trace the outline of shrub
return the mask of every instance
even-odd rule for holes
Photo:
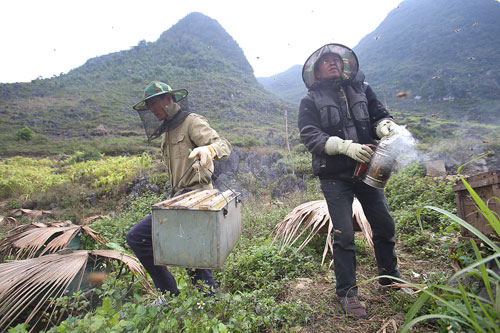
[[[95,150],[89,150],[91,151],[85,151],[83,152],[79,151],[74,153],[65,163],[65,165],[70,165],[83,162],[90,161],[96,161],[100,160],[103,156],[101,153]]]
[[[18,140],[31,141],[33,137],[34,133],[29,127],[25,126],[24,128],[16,132],[16,137]]]
[[[241,291],[251,291],[264,288],[284,279],[290,279],[300,276],[306,276],[312,274],[314,270],[311,257],[302,253],[298,253],[290,248],[280,252],[278,245],[271,245],[270,241],[263,238],[252,240],[251,244],[239,244],[237,250],[233,252],[228,259],[221,277],[223,279],[225,288],[232,292]]]
[[[480,244],[487,251],[481,251],[473,238],[470,242],[475,259],[473,263],[458,271],[449,279],[456,282],[456,287],[449,283],[445,285],[439,284],[432,285],[427,288],[418,287],[422,293],[408,312],[405,319],[405,325],[401,328],[401,332],[409,332],[410,328],[419,322],[431,319],[438,320],[441,324],[441,330],[446,330],[474,332],[498,332],[500,296],[499,292],[500,278],[495,271],[500,265],[498,258],[500,258],[500,248],[497,244],[474,227],[457,216],[443,209],[433,206],[424,206],[417,211],[420,227],[423,228],[420,218],[420,214],[423,209],[430,209],[444,215],[467,229],[480,240]],[[481,213],[488,221],[495,231],[495,237],[500,238],[500,222],[497,214],[491,210],[465,180],[462,176],[461,178],[463,182]],[[464,285],[460,279],[467,276],[474,277],[485,286],[485,296],[479,293],[474,284]],[[433,302],[437,306],[432,313],[414,318],[425,303]],[[482,255],[486,252],[486,258]],[[493,266],[491,269],[487,265]]]
[[[47,158],[39,160],[17,156],[16,157],[5,159],[0,162],[0,197],[6,198],[12,196],[19,197],[23,196],[28,197],[35,192],[42,193],[46,192],[48,188],[60,184],[65,181],[65,177],[56,173],[56,162]]]
[[[130,197],[127,206],[123,211],[111,217],[107,217],[103,219],[97,220],[90,225],[91,228],[98,232],[109,242],[118,244],[124,248],[128,248],[125,237],[131,227],[142,220],[147,215],[151,213],[151,206],[154,204],[159,202],[161,198],[159,195],[153,193],[136,198]],[[96,243],[90,240],[89,240],[89,242],[84,244],[88,247]]]
[[[262,146],[262,141],[255,138],[255,137],[248,135],[244,135],[244,136],[233,139],[232,138],[231,144],[234,146],[239,147],[243,147],[245,148],[257,146]]]
[[[385,190],[388,203],[391,210],[396,218],[398,232],[400,235],[412,233],[418,230],[415,215],[416,210],[423,205],[438,205],[452,212],[456,212],[455,195],[451,188],[454,182],[450,181],[441,181],[425,176],[423,169],[416,164],[409,166],[397,173],[393,174],[387,183]],[[450,220],[435,212],[430,212],[425,214],[422,220],[426,228],[430,228],[433,232],[437,232],[449,226]]]

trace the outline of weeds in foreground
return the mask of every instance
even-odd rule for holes
[[[475,261],[454,274],[449,281],[456,281],[457,286],[436,284],[431,286],[427,289],[416,286],[421,292],[421,296],[417,300],[406,315],[404,326],[401,328],[401,332],[409,332],[411,327],[420,322],[432,319],[438,319],[442,324],[443,328],[449,331],[488,332],[500,332],[500,277],[498,273],[500,253],[500,247],[489,238],[473,226],[455,215],[443,209],[433,206],[424,206],[416,212],[421,228],[423,229],[420,219],[421,212],[425,209],[430,209],[440,213],[468,230],[480,240],[480,246],[485,247],[486,257],[484,257],[475,240],[471,238],[471,244],[475,257]],[[495,237],[500,238],[500,224],[498,215],[493,212],[461,175],[459,167],[459,176],[476,204],[479,210],[491,225],[496,233]],[[479,295],[477,291],[462,282],[466,276],[474,277],[486,289],[486,295]],[[416,316],[423,305],[433,300],[437,307],[434,313]]]

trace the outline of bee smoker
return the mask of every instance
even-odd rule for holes
[[[369,145],[374,152],[369,163],[358,163],[354,173],[354,178],[361,180],[366,184],[376,188],[383,189],[387,182],[396,163],[396,155],[391,148],[396,141],[393,136],[390,137],[385,137],[378,142],[377,146]]]

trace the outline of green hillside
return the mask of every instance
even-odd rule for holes
[[[368,81],[380,91],[390,104],[403,108],[434,109],[439,114],[458,120],[473,120],[498,123],[500,82],[500,50],[498,42],[500,38],[500,27],[497,22],[500,15],[500,2],[493,0],[406,0],[390,13],[377,29],[363,38],[355,48]],[[407,100],[396,100],[395,95],[402,91],[409,93]]]
[[[302,65],[295,65],[286,71],[269,77],[258,77],[257,79],[259,83],[261,83],[264,88],[275,94],[285,101],[295,104],[299,104],[301,99],[305,96],[307,90],[301,78],[302,72]]]
[[[47,153],[52,150],[68,149],[74,144],[64,145],[70,140],[77,144],[97,145],[96,141],[102,141],[98,135],[105,133],[109,144],[121,145],[124,141],[129,148],[134,144],[144,145],[144,136],[139,118],[131,107],[142,95],[144,87],[152,80],[163,80],[175,88],[185,88],[189,90],[188,105],[192,111],[207,116],[215,128],[237,143],[247,138],[262,140],[271,133],[274,138],[282,136],[285,131],[284,111],[288,110],[292,124],[296,118],[296,109],[265,90],[257,83],[251,67],[237,43],[216,21],[199,13],[191,13],[161,35],[156,42],[141,41],[133,48],[88,60],[84,65],[60,76],[47,79],[38,79],[28,83],[0,84],[0,155],[12,155],[20,153]],[[16,140],[15,134],[27,125],[35,134],[35,143],[27,147]]]
[[[354,49],[360,61],[361,70],[365,73],[367,81],[374,87],[381,98],[395,108],[414,109],[425,114],[430,110],[456,120],[474,120],[487,123],[491,122],[498,123],[500,83],[500,48],[498,44],[500,37],[500,26],[497,22],[500,15],[500,3],[495,0],[405,0],[397,8],[390,12],[382,23],[372,32],[363,38]],[[301,66],[297,65],[284,72],[271,77],[258,79],[265,88],[284,99],[293,102],[299,102],[305,91],[301,76]],[[406,92],[410,98],[396,99],[398,92]]]
[[[489,158],[494,168],[500,168],[500,140],[498,134],[500,127],[500,66],[500,46],[500,26],[497,22],[500,15],[500,3],[495,0],[405,0],[396,9],[392,10],[376,29],[365,37],[354,48],[367,81],[373,87],[379,98],[391,111],[397,122],[406,126],[420,142],[421,156],[425,159],[444,159],[452,169],[474,157],[489,151],[497,152]],[[267,89],[284,99],[295,103],[296,109],[305,92],[300,70],[301,66],[297,65],[285,72],[266,79],[258,79]],[[278,78],[286,78],[286,85],[278,83]]]

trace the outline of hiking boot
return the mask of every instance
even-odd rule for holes
[[[364,308],[361,304],[357,296],[352,296],[350,297],[346,296],[344,297],[339,297],[339,302],[346,315],[353,317],[357,319],[359,318],[364,319],[368,319],[368,316]]]

